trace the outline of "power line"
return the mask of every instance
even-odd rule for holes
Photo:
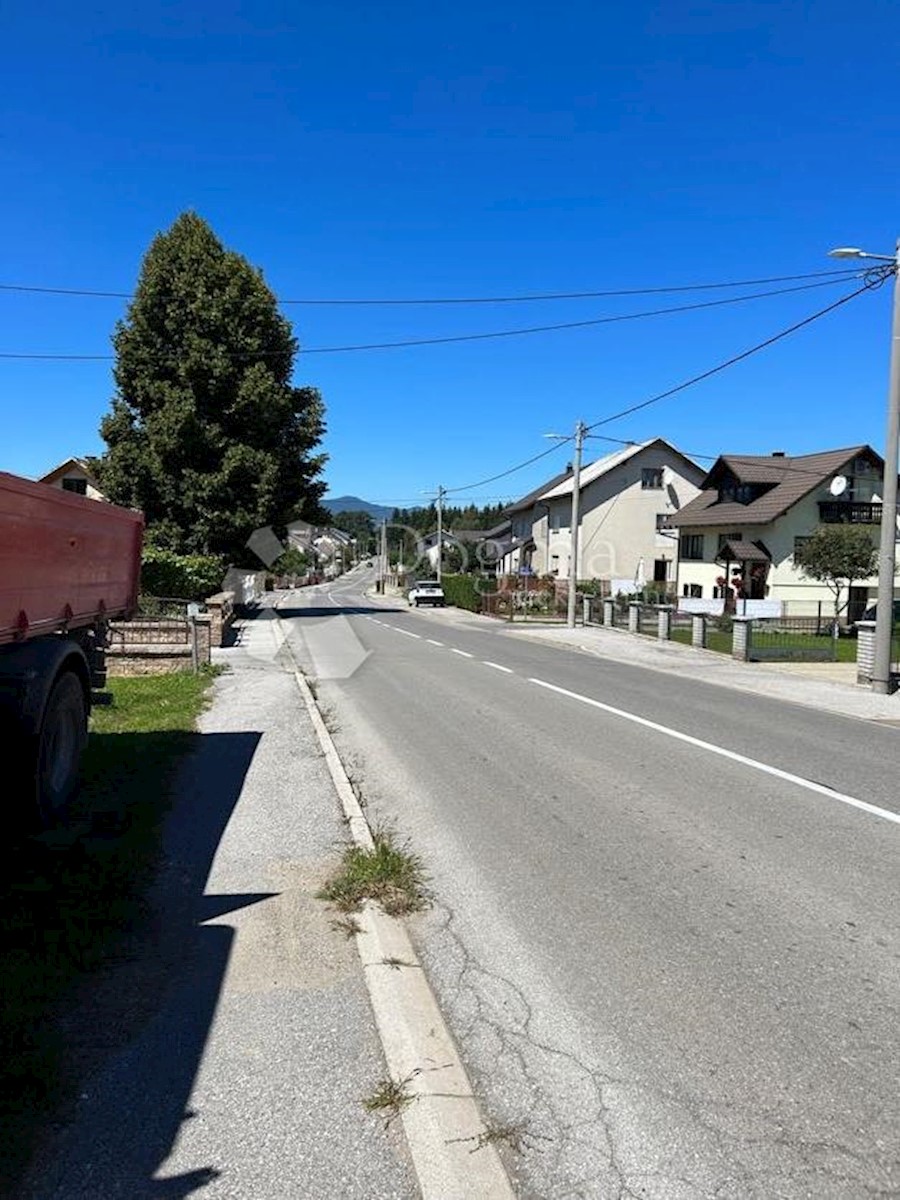
[[[587,427],[588,432],[667,398],[721,372],[817,320],[865,292],[879,286],[894,273],[891,268],[869,274],[864,286],[758,344],[691,378],[651,398],[594,423]],[[485,485],[512,474],[538,461],[574,439],[570,435],[547,450],[501,473],[469,485],[448,489],[448,493],[454,493]],[[631,441],[621,439],[626,444],[636,444]]]
[[[517,465],[491,477],[480,480],[474,483],[444,490],[447,494],[453,494],[489,484],[517,472],[557,451],[562,446],[573,440],[572,436],[562,438],[555,444],[529,459]]]
[[[532,335],[540,333],[591,327],[730,305],[825,287],[845,281],[831,278],[823,281],[722,299],[625,314],[612,315],[580,321],[551,324],[481,333],[410,339],[385,342],[306,348],[299,351],[301,357],[315,354],[342,353],[460,343]],[[0,359],[55,361],[112,361],[115,355],[49,353],[0,352]],[[227,358],[236,360],[283,356],[285,351],[280,349],[273,351],[260,350],[228,354]]]
[[[657,403],[719,373],[818,320],[862,294],[879,286],[892,274],[892,269],[876,275],[872,275],[862,287],[761,342],[713,367],[675,386],[648,399],[595,422],[588,427],[589,431],[614,421]]]
[[[407,306],[501,304],[594,299],[734,288],[830,277],[851,277],[859,274],[859,268],[844,268],[836,270],[744,280],[641,288],[487,296],[403,298],[283,298],[277,302],[286,305],[331,306]],[[6,283],[0,285],[0,291],[76,297],[133,300],[135,294],[126,292]]]
[[[598,326],[740,303],[745,301],[772,297],[829,286],[845,280],[830,279],[825,281],[717,300],[645,311],[629,314],[620,314],[572,322],[558,323],[481,333],[398,340],[386,342],[326,347],[314,347],[300,351],[301,355],[369,351],[479,341]]]

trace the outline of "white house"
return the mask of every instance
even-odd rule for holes
[[[769,456],[721,455],[702,482],[701,493],[679,513],[680,553],[678,584],[679,602],[686,608],[722,612],[727,587],[730,601],[747,599],[748,614],[763,600],[800,615],[833,608],[834,594],[827,586],[804,576],[795,558],[796,552],[820,524],[849,523],[871,527],[873,542],[877,544],[882,511],[880,499],[884,466],[882,458],[867,444],[793,457],[778,452]],[[848,620],[857,619],[875,593],[877,580],[857,580],[851,590]]]
[[[652,582],[673,589],[676,583],[678,550],[677,523],[680,510],[698,495],[705,471],[661,437],[630,445],[585,466],[581,472],[577,577],[581,580],[600,580],[607,583],[611,592],[628,591]],[[569,471],[520,501],[509,510],[521,563],[537,575],[568,576],[571,546],[572,475]]]

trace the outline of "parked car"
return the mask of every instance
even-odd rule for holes
[[[408,593],[409,605],[418,607],[424,604],[430,604],[434,606],[445,606],[445,596],[441,584],[436,581],[420,581],[415,583]]]

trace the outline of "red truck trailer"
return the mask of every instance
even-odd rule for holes
[[[86,739],[96,652],[103,647],[106,621],[132,613],[137,603],[143,526],[142,514],[0,472],[0,735],[5,751],[4,772],[25,812],[36,812],[45,822],[54,819],[70,799],[77,783],[79,759]]]

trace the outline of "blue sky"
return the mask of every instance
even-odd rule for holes
[[[900,227],[897,80],[899,16],[893,0],[754,0],[509,3],[330,2],[25,5],[4,6],[0,283],[129,291],[149,240],[188,207],[207,218],[224,242],[261,267],[276,294],[285,298],[457,297],[672,286],[827,271],[827,249],[847,243],[890,254]],[[712,366],[852,290],[845,284],[737,305],[586,329],[435,347],[299,356],[295,379],[321,388],[328,412],[329,486],[376,501],[409,504],[438,483],[453,489],[501,472],[548,447],[541,434],[602,418]],[[807,451],[883,439],[891,292],[885,286],[716,378],[603,430],[621,439],[665,436],[689,453]],[[0,359],[1,468],[35,476],[69,455],[99,452],[98,424],[113,395],[109,364]],[[447,307],[285,306],[304,348],[325,347],[575,321],[712,298],[704,295]],[[122,301],[0,292],[0,352],[105,354]],[[566,463],[565,446],[540,464],[500,481],[457,494],[484,502],[522,493]],[[612,447],[592,441],[590,458]]]

